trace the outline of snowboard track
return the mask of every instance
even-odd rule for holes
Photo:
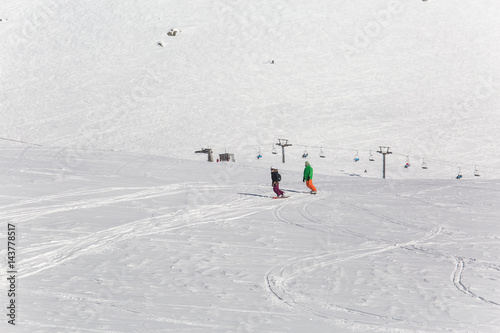
[[[500,304],[489,300],[476,294],[470,290],[470,288],[465,285],[463,281],[463,274],[466,266],[464,258],[460,257],[456,257],[452,257],[455,262],[455,268],[451,276],[451,280],[456,289],[467,295],[471,297],[487,304],[496,306],[500,306]]]
[[[314,271],[340,265],[345,262],[352,261],[398,249],[410,249],[415,245],[428,241],[439,235],[443,230],[442,226],[433,226],[431,230],[427,229],[423,236],[403,243],[395,243],[388,240],[378,239],[338,227],[315,217],[309,210],[310,205],[316,201],[328,198],[332,196],[331,191],[324,196],[318,196],[313,200],[305,202],[301,207],[290,207],[300,202],[292,202],[284,204],[274,210],[275,218],[287,224],[304,227],[303,224],[283,218],[282,211],[286,208],[297,211],[299,216],[315,226],[312,230],[320,230],[323,234],[333,230],[357,237],[379,242],[382,245],[359,249],[360,253],[349,255],[338,255],[325,249],[307,255],[290,258],[288,262],[277,265],[267,272],[265,279],[268,291],[281,303],[290,308],[300,308],[318,317],[332,321],[340,325],[346,325],[330,314],[325,314],[323,310],[332,311],[341,311],[359,315],[372,317],[382,320],[392,320],[396,322],[404,321],[420,328],[423,324],[407,318],[395,318],[342,306],[329,304],[323,304],[314,298],[300,291],[292,290],[291,283],[302,275],[315,273]],[[341,203],[343,206],[360,210],[366,213],[399,225],[409,225],[408,223],[392,219],[385,216],[379,216],[371,210]],[[376,329],[370,325],[367,329]],[[323,311],[317,310],[318,305]]]
[[[209,210],[203,205],[190,207],[190,210],[168,212],[164,214],[151,216],[133,221],[120,225],[67,240],[36,244],[20,253],[25,256],[22,273],[24,278],[35,275],[84,255],[95,254],[112,250],[118,242],[163,233],[167,233],[204,224],[227,223],[235,219],[255,214],[255,202],[249,201],[244,204],[241,198],[237,197],[232,201],[219,205],[215,205]],[[177,185],[166,188],[162,186],[150,188],[134,188],[139,191],[128,194],[122,194],[87,200],[80,199],[72,202],[32,208],[23,206],[35,203],[41,203],[55,199],[100,193],[99,194],[123,190],[118,188],[73,192],[66,195],[58,195],[45,197],[33,200],[27,200],[16,205],[7,205],[16,208],[2,213],[0,218],[4,220],[13,218],[24,223],[48,215],[60,212],[82,209],[88,209],[136,200],[148,199],[175,194]],[[27,253],[34,253],[32,257],[27,257]],[[44,250],[41,254],[39,250]]]

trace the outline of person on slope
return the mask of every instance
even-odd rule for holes
[[[282,197],[284,196],[284,192],[279,188],[279,183],[281,180],[281,176],[278,172],[278,169],[273,169],[275,168],[271,167],[271,175],[273,190],[279,198],[280,196]]]
[[[305,167],[303,175],[303,182],[306,182],[307,187],[310,189],[311,189],[311,194],[315,194],[317,193],[317,189],[316,188],[313,184],[312,182],[313,174],[313,170],[308,161],[305,162]]]

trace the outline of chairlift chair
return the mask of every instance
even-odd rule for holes
[[[370,149],[369,161],[375,161],[375,160],[372,154],[372,152]]]
[[[319,157],[321,158],[325,158],[326,156],[321,147],[320,150]]]
[[[409,156],[407,156],[407,160],[405,166],[403,167],[408,168],[412,165],[411,164],[409,158]]]
[[[262,158],[261,151],[260,147],[259,146],[259,151],[257,156],[257,160],[258,159]]]
[[[277,154],[276,148],[273,146],[272,150],[272,154]]]
[[[478,170],[476,165],[475,167],[474,176],[479,177],[480,175],[479,171]]]
[[[358,162],[360,159],[359,160],[359,155],[358,150],[354,158],[354,162]]]
[[[306,146],[305,149],[303,153],[302,158],[307,158],[308,157],[308,153],[307,148]]]
[[[424,160],[422,160],[422,169],[427,169],[428,168]]]
[[[459,166],[459,171],[457,177],[456,175],[456,179],[461,179],[463,176],[461,172],[461,168]]]

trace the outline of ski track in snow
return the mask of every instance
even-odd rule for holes
[[[6,37],[0,58],[6,63],[1,83],[2,149],[0,222],[19,226],[20,328],[28,332],[210,331],[225,332],[341,331],[356,332],[498,332],[498,243],[498,156],[499,55],[498,17],[500,6],[494,1],[355,1],[253,1],[120,2],[20,1],[5,4],[0,30]],[[255,184],[264,177],[263,167],[280,163],[280,155],[270,155],[277,136],[291,139],[283,172],[297,173],[302,165],[302,145],[308,145],[321,190],[315,197],[295,189],[287,200],[270,200],[270,187]],[[207,158],[192,153],[202,145],[236,154],[235,169],[224,163],[201,164]],[[387,158],[388,182],[377,181],[381,166],[375,150],[382,144],[390,145],[394,154]],[[119,285],[118,290],[94,281],[94,274]],[[182,28],[182,33],[172,38],[165,36],[169,28]],[[256,147],[263,147],[262,160],[255,160]],[[377,161],[364,163],[371,148]],[[451,181],[460,166],[464,179]],[[130,273],[114,280],[115,269]],[[413,167],[401,168],[408,154]],[[430,169],[424,170],[417,164],[424,158]],[[327,158],[318,157],[318,146],[325,150]],[[472,175],[477,162],[482,177]],[[362,160],[351,162],[358,149]]]
[[[24,259],[22,273],[24,277],[35,275],[83,255],[93,254],[107,251],[111,249],[118,243],[128,239],[163,233],[173,232],[183,228],[187,228],[209,223],[215,223],[221,220],[230,221],[234,219],[255,214],[254,202],[247,202],[246,206],[242,206],[240,198],[236,198],[233,202],[227,202],[223,205],[214,205],[209,209],[202,207],[184,212],[175,212],[146,218],[92,233],[84,237],[80,237],[66,241],[53,241],[46,244],[33,245],[29,250],[21,251],[21,254],[33,253],[40,253],[40,250],[56,247],[55,249]],[[26,200],[17,204],[10,204],[3,207],[18,207],[36,203],[41,203],[56,199],[66,199],[77,196],[89,196],[106,193],[134,189],[139,191],[129,194],[124,194],[94,199],[83,199],[64,204],[49,205],[37,208],[21,208],[5,211],[0,214],[0,219],[24,222],[37,219],[43,216],[65,211],[88,209],[136,200],[145,200],[165,196],[174,195],[180,192],[180,188],[186,186],[177,184],[170,186],[161,186],[149,188],[114,188],[73,192],[64,194],[53,195],[31,200]],[[239,207],[237,211],[232,210],[234,206]],[[195,220],[200,222],[191,222]]]
[[[287,294],[288,292],[285,287],[291,280],[304,273],[311,272],[319,268],[321,268],[335,264],[354,260],[408,246],[424,242],[433,238],[441,232],[440,228],[432,231],[428,234],[419,239],[416,239],[405,243],[397,244],[381,248],[377,247],[370,249],[364,249],[363,253],[354,255],[331,259],[330,256],[336,256],[335,254],[327,253],[299,258],[294,258],[292,262],[286,266],[273,268],[266,278],[270,289],[276,295],[278,294],[273,287],[271,281],[280,281],[279,283],[275,283],[275,285],[282,295]],[[297,272],[290,274],[286,276],[285,271],[296,265],[308,266],[308,269],[302,269]],[[319,263],[307,264],[308,261],[320,261]],[[288,304],[296,302],[292,299]],[[282,300],[285,300],[285,297],[278,297]]]
[[[317,270],[368,257],[399,249],[411,249],[419,244],[424,244],[441,234],[443,230],[443,226],[434,226],[422,236],[406,242],[392,244],[388,246],[381,245],[370,248],[359,249],[360,253],[352,255],[344,255],[326,252],[292,258],[284,265],[280,264],[269,271],[265,277],[267,288],[274,297],[290,308],[298,307],[321,318],[332,320],[338,325],[347,326],[333,316],[326,315],[318,310],[318,306],[328,310],[342,311],[354,314],[398,322],[406,322],[417,327],[423,324],[406,318],[396,318],[354,309],[339,305],[325,304],[318,303],[313,296],[304,295],[302,291],[293,289],[290,285],[301,275],[310,274]],[[324,231],[333,230],[349,234],[353,236],[373,240],[374,238],[357,233],[348,231],[316,218],[310,213],[308,208],[314,201],[331,199],[331,193],[326,193],[322,196],[318,196],[316,200],[312,200],[305,203],[297,201],[284,204],[274,210],[274,215],[279,221],[310,230],[320,230]],[[466,294],[491,305],[499,305],[474,294],[462,284],[461,279],[464,267],[463,259],[455,259],[457,263],[456,268],[452,275],[452,281],[456,288]],[[342,206],[361,211],[367,215],[376,217],[394,224],[413,228],[418,230],[423,228],[376,213],[371,210],[340,202]],[[313,222],[322,228],[312,228],[292,220],[283,218],[282,211],[286,208],[290,208],[288,211],[297,211],[302,218],[309,222]],[[362,330],[375,331],[387,331],[382,329],[369,325]],[[312,300],[314,305],[307,304],[306,299]],[[383,243],[389,241],[377,239]]]
[[[216,329],[231,329],[232,326],[211,324],[199,321],[193,321],[181,320],[170,317],[164,317],[164,310],[158,309],[155,317],[149,313],[144,313],[141,309],[149,304],[142,302],[134,302],[132,305],[129,300],[109,299],[86,296],[75,296],[74,294],[55,292],[48,290],[37,290],[32,293],[45,297],[55,296],[59,299],[76,301],[91,304],[95,304],[100,306],[104,305],[109,308],[118,308],[128,312],[135,316],[140,316],[149,321],[180,323],[184,325]],[[191,310],[195,309],[215,311],[223,311],[234,314],[239,314],[250,315],[255,314],[288,315],[284,312],[274,311],[264,311],[227,308],[211,305],[204,306],[200,305],[190,305],[170,303],[165,303],[164,306],[174,309],[178,309]],[[53,325],[52,328],[66,328],[68,327],[58,325],[58,326]]]
[[[303,282],[316,276],[322,280],[338,270],[347,269],[357,262],[370,261],[385,266],[384,257],[404,256],[403,252],[441,262],[453,261],[453,268],[443,281],[459,293],[488,306],[498,307],[498,303],[463,283],[466,260],[452,251],[433,247],[440,241],[432,242],[437,236],[449,235],[453,228],[438,218],[430,221],[419,219],[418,214],[406,216],[382,211],[377,203],[386,200],[408,204],[410,208],[424,204],[420,199],[422,191],[403,194],[386,187],[377,189],[380,200],[371,199],[359,200],[375,195],[372,190],[369,196],[347,192],[340,186],[337,191],[325,190],[314,195],[290,189],[291,197],[284,200],[272,200],[267,197],[270,187],[251,183],[216,185],[210,183],[194,182],[156,186],[115,186],[70,191],[9,201],[0,207],[0,221],[13,220],[30,227],[32,232],[50,230],[37,226],[36,221],[44,217],[46,222],[59,213],[74,211],[91,216],[96,209],[106,207],[119,211],[123,207],[133,207],[146,217],[125,219],[120,225],[93,232],[73,230],[64,231],[67,237],[32,244],[19,252],[23,259],[19,272],[25,278],[35,278],[62,265],[68,266],[79,257],[112,252],[136,239],[165,234],[177,235],[182,230],[191,228],[198,234],[183,241],[184,245],[201,250],[219,248],[221,252],[198,263],[197,256],[180,257],[179,271],[183,274],[200,274],[203,278],[192,280],[203,285],[205,276],[216,276],[227,251],[220,246],[224,241],[204,234],[210,224],[222,231],[234,226],[244,238],[251,228],[256,228],[254,222],[276,234],[258,231],[258,244],[239,244],[237,254],[274,250],[269,259],[273,258],[258,275],[262,278],[261,288],[272,306],[264,311],[241,308],[231,309],[227,306],[166,303],[169,308],[206,314],[215,311],[238,314],[248,317],[258,314],[290,321],[293,315],[299,315],[351,331],[388,332],[395,329],[405,333],[405,327],[419,328],[426,327],[427,321],[411,314],[406,308],[391,314],[382,306],[372,308],[328,297],[328,291],[320,288],[333,288],[338,275],[332,274],[330,284],[308,285]],[[43,299],[45,294],[49,297],[90,307],[130,314],[146,321],[219,331],[231,330],[235,326],[204,321],[197,317],[178,318],[154,310],[140,311],[147,306],[147,301],[132,302],[118,298],[106,298],[96,294],[63,292],[46,290],[29,291]],[[185,210],[172,207],[159,208],[158,204],[187,191],[209,192],[215,190],[223,191]],[[325,237],[354,242],[349,248],[332,248],[324,244],[315,244],[311,236],[320,241]],[[465,188],[451,194],[463,197],[463,207],[480,207],[470,196],[469,189]],[[289,248],[288,241],[300,240],[302,236],[309,237],[305,247]],[[67,326],[40,322],[39,328],[66,330]],[[183,243],[168,239],[168,244],[159,237],[154,238],[172,250]],[[479,265],[484,265],[485,271],[498,268],[493,262],[475,261]],[[405,288],[411,288],[418,276],[409,275],[408,282],[400,282]],[[448,209],[445,200],[435,206],[436,212]],[[249,281],[237,275],[234,280],[238,284],[248,285]],[[419,274],[411,262],[405,266],[411,274]],[[365,225],[376,225],[382,232],[372,232],[374,228],[363,229]],[[394,235],[384,229],[399,231],[404,239],[399,240],[397,231]],[[447,188],[436,186],[433,191],[451,191]],[[393,284],[381,284],[382,290],[391,289]],[[35,327],[39,323],[27,321],[26,325]],[[247,268],[241,268],[242,277],[248,274]],[[173,201],[179,203],[187,199],[183,197]],[[278,235],[285,236],[282,244]],[[389,271],[394,268],[380,267]],[[391,327],[379,326],[386,323]],[[198,290],[196,286],[189,290]]]
[[[275,218],[280,221],[287,224],[309,230],[319,230],[317,227],[313,227],[292,221],[283,217],[282,211],[286,208],[291,205],[296,205],[298,201],[299,202],[305,201],[309,198],[305,197],[303,198],[290,200],[291,198],[286,199],[287,201],[273,210]]]
[[[456,257],[452,257],[456,264],[455,269],[451,275],[451,280],[453,284],[457,289],[465,294],[485,303],[491,305],[500,306],[500,304],[493,301],[488,300],[485,298],[477,295],[473,292],[463,283],[462,278],[463,273],[465,269],[465,263],[464,258]]]
[[[135,200],[140,200],[151,199],[156,197],[174,194],[181,193],[181,186],[176,185],[167,187],[156,187],[147,189],[129,194],[121,194],[109,197],[102,197],[94,199],[83,199],[79,201],[63,204],[58,204],[32,208],[19,208],[0,212],[0,219],[9,220],[15,220],[18,222],[24,222],[40,218],[42,216],[67,211],[81,209],[89,209],[104,206]],[[108,189],[81,191],[74,193],[62,195],[55,195],[33,200],[28,200],[15,204],[7,205],[1,208],[19,207],[35,203],[42,203],[50,200],[67,198],[75,196],[84,196],[126,190],[124,189],[111,188],[113,189]]]

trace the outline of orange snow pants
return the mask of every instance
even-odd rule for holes
[[[311,178],[311,180],[307,180],[306,182],[306,186],[313,191],[317,192],[315,191],[317,191],[315,186],[313,185],[312,180]]]

